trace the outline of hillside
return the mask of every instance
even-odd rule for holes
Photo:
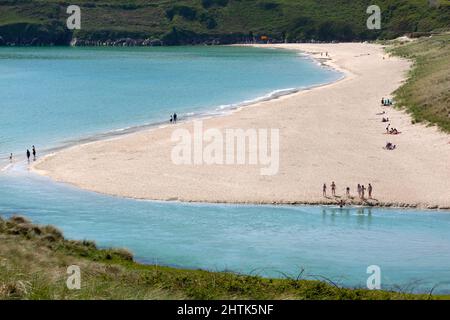
[[[450,33],[420,38],[410,42],[403,42],[394,41],[388,52],[414,61],[414,65],[405,84],[396,91],[397,106],[404,109],[411,114],[414,123],[424,122],[428,124],[436,125],[444,131],[450,133],[450,79],[449,75],[450,65]]]
[[[119,45],[132,45],[139,44],[150,45],[161,44],[170,45],[200,43],[226,43],[239,42],[257,39],[264,35],[275,41],[333,41],[368,40],[378,38],[392,38],[411,32],[428,32],[434,30],[448,30],[450,26],[450,0],[440,0],[440,7],[430,7],[427,0],[377,0],[382,10],[382,29],[374,31],[366,29],[367,7],[373,3],[369,0],[199,0],[181,1],[165,0],[80,0],[76,3],[81,6],[82,20],[81,30],[77,30],[73,33],[64,26],[67,18],[66,9],[71,3],[55,0],[0,0],[0,44],[29,44],[36,45],[47,44],[68,45],[73,37],[79,39],[78,44],[97,44],[97,42]]]
[[[416,295],[383,291],[353,290],[341,288],[324,282],[292,279],[265,279],[254,276],[245,276],[222,272],[210,272],[198,270],[188,270],[157,266],[146,266],[134,262],[131,253],[122,249],[98,249],[93,241],[82,241],[66,240],[60,231],[51,226],[40,226],[31,224],[26,218],[15,216],[8,220],[0,219],[0,299],[201,299],[256,299],[260,300],[273,299],[344,299],[348,300],[363,299],[410,299],[449,298],[444,296]],[[79,265],[81,272],[81,290],[69,290],[66,286],[68,265]]]

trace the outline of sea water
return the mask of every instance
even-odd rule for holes
[[[368,276],[367,267],[374,265],[381,267],[381,288],[415,292],[428,292],[435,286],[434,293],[450,293],[450,212],[370,208],[346,208],[311,206],[255,206],[170,203],[125,199],[88,192],[29,173],[24,163],[20,161],[0,173],[0,214],[7,216],[17,213],[29,217],[33,222],[54,225],[62,229],[68,238],[94,240],[102,247],[124,247],[132,251],[138,261],[179,267],[229,271],[266,276],[329,280],[346,287],[365,287]],[[290,51],[221,47],[180,47],[172,48],[0,48],[0,153],[21,152],[32,144],[37,145],[39,151],[98,135],[120,132],[125,128],[167,121],[170,114],[176,112],[183,117],[205,114],[218,114],[243,102],[268,96],[272,93],[323,84],[338,79],[340,75]]]
[[[40,150],[62,145],[99,134],[119,132],[127,128],[168,121],[171,114],[176,113],[181,118],[203,114],[218,114],[245,102],[281,93],[334,81],[342,75],[332,70],[325,69],[292,51],[235,47],[166,47],[140,48],[0,48],[0,158],[7,158],[11,152],[23,155],[33,144]]]

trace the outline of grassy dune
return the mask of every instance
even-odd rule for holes
[[[407,58],[415,61],[414,67],[410,73],[408,81],[400,88],[396,92],[397,105],[411,113],[414,122],[424,122],[431,125],[438,125],[443,131],[450,132],[450,33],[421,38],[411,42],[397,43],[389,50],[393,54]]]
[[[131,253],[122,249],[98,249],[93,242],[66,240],[60,231],[51,226],[39,226],[31,224],[27,219],[15,216],[7,220],[0,218],[0,299],[262,299],[413,299],[446,298],[426,295],[415,295],[393,292],[344,289],[324,282],[292,279],[265,279],[253,276],[236,275],[231,273],[176,269],[167,267],[142,265],[134,262]],[[66,270],[69,265],[78,265],[81,269],[81,290],[69,290],[66,286],[67,275]]]

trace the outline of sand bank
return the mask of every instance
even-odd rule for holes
[[[312,204],[335,203],[342,198],[322,197],[322,184],[336,181],[338,194],[349,203],[363,203],[356,197],[352,199],[345,198],[345,188],[350,186],[352,196],[356,195],[356,185],[372,183],[375,197],[369,204],[439,208],[450,208],[450,137],[434,128],[411,124],[411,118],[403,112],[380,106],[380,97],[387,97],[405,81],[410,62],[386,55],[380,45],[353,44],[283,44],[270,47],[300,50],[309,53],[317,59],[345,72],[346,78],[335,83],[247,106],[229,115],[203,120],[204,130],[215,128],[222,132],[229,128],[238,129],[279,129],[280,142],[278,174],[271,176],[260,175],[260,165],[175,165],[170,157],[176,142],[171,141],[173,130],[183,128],[193,132],[193,125],[191,121],[135,133],[123,137],[76,146],[45,157],[33,166],[33,170],[57,180],[90,190],[107,194],[143,199],[239,203],[303,203]],[[385,134],[386,125],[377,114],[385,110],[393,125],[403,133],[395,136]],[[397,150],[387,151],[383,149],[387,141],[397,144]],[[320,52],[329,52],[329,57],[321,56]]]

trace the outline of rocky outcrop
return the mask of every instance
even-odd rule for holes
[[[156,39],[140,39],[126,38],[122,38],[115,40],[110,39],[104,40],[96,40],[76,39],[76,38],[71,41],[70,46],[109,46],[122,47],[145,46],[160,46],[164,45],[163,41]]]

